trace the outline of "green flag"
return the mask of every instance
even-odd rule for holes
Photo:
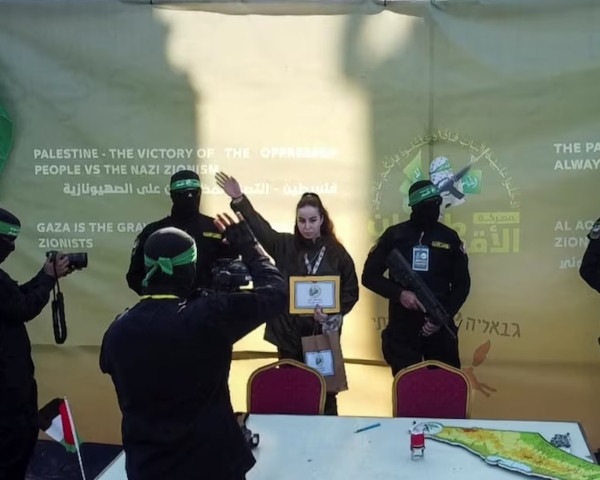
[[[482,170],[471,170],[462,180],[463,192],[467,194],[477,194],[481,192],[482,182]]]
[[[13,132],[13,124],[8,114],[0,103],[0,173],[1,173],[7,161],[12,146]]]

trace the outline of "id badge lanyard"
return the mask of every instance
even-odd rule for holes
[[[309,275],[314,275],[316,274],[324,256],[324,255],[326,248],[324,245],[320,250],[320,251],[317,258],[312,266],[308,258],[308,254],[304,254],[304,261]]]
[[[429,270],[429,257],[430,252],[428,247],[422,244],[424,232],[421,232],[418,245],[413,247],[412,258],[412,269],[415,271],[423,271],[425,272]]]

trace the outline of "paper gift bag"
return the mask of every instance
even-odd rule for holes
[[[321,334],[304,337],[302,337],[302,344],[305,362],[309,367],[313,368],[321,373],[325,379],[328,392],[337,392],[344,391],[348,389],[346,374],[341,348],[339,332],[334,331]]]

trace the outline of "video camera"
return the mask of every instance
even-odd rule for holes
[[[69,266],[77,270],[85,269],[88,265],[88,256],[86,252],[80,252],[78,253],[69,253],[63,254],[68,257],[69,262]],[[56,257],[61,254],[61,252],[55,251],[49,251],[45,253],[48,260],[55,261]]]
[[[239,259],[224,258],[226,259],[218,259],[215,265],[211,271],[213,286],[214,290],[219,291],[234,291],[239,289],[240,287],[248,285],[253,280],[246,265]]]

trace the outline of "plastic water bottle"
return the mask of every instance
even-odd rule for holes
[[[415,426],[416,422],[413,422],[413,427],[410,433],[410,438],[411,460],[416,461],[422,460],[424,458],[425,444],[425,436],[424,429],[419,426]]]

